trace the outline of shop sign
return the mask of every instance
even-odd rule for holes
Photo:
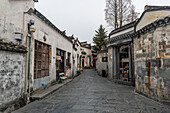
[[[58,60],[61,60],[61,56],[56,56],[57,61]]]
[[[49,50],[49,63],[51,63],[51,47]]]
[[[129,58],[124,58],[123,57],[122,62],[129,62]]]

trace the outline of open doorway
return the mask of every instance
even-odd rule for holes
[[[64,71],[65,67],[64,69],[65,65],[65,51],[62,50],[58,48],[56,50],[56,80],[60,79],[59,78],[59,73],[64,73],[65,69]]]
[[[129,52],[129,45],[122,45],[124,46],[120,46],[119,51],[120,51],[119,56],[120,62],[119,66],[120,64],[120,75],[119,79],[120,79],[124,81],[130,81],[129,68],[130,63]]]
[[[82,66],[84,69],[84,57],[82,60]]]

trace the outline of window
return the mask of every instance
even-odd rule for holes
[[[107,58],[108,59],[109,58],[105,57],[102,57],[102,62],[108,62]]]
[[[35,41],[35,50],[34,65],[34,79],[43,78],[41,77],[49,76],[49,52],[50,46],[46,44],[42,43],[38,41]]]

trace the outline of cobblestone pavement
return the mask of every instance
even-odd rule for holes
[[[101,78],[103,77],[97,75],[97,73],[92,69],[88,69],[90,70],[84,70],[84,72],[79,76],[72,81],[51,95],[42,100],[33,102],[34,103],[29,104],[22,108],[14,112],[15,113],[170,113],[170,106],[160,103],[145,97],[134,92],[134,87],[126,86],[127,85],[116,84],[112,82],[107,80],[107,78]]]

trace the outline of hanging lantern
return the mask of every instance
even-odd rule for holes
[[[32,33],[36,31],[36,27],[33,25],[31,25],[30,28],[30,32],[32,32]]]

